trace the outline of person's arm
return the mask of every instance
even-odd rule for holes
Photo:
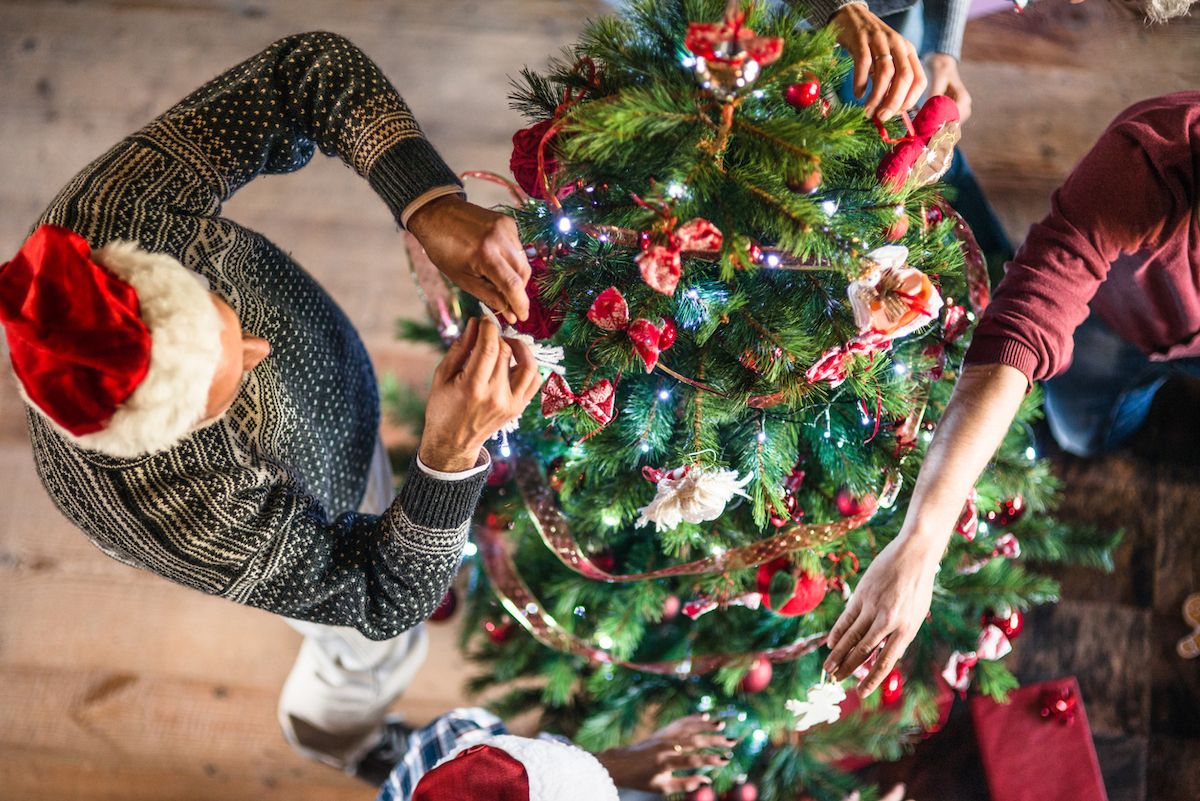
[[[512,219],[465,202],[460,181],[424,136],[409,108],[375,63],[343,36],[317,31],[286,37],[205,84],[88,167],[88,181],[72,182],[52,206],[46,220],[86,229],[88,240],[135,239],[145,248],[171,251],[181,216],[219,216],[221,204],[257,175],[293,172],[308,163],[316,150],[338,158],[367,180],[401,225],[408,224],[445,275],[498,311],[524,319],[529,305],[524,289],[530,270]]]
[[[523,410],[541,383],[531,352],[521,342],[502,340],[495,325],[473,319],[435,373],[420,451],[397,498],[382,516],[348,513],[331,520],[324,509],[292,481],[279,481],[229,500],[226,521],[258,539],[269,538],[251,560],[246,572],[255,577],[241,602],[298,619],[354,627],[371,639],[391,638],[423,620],[436,608],[456,573],[471,518],[486,479],[486,470],[456,480],[440,476],[488,464],[484,443],[499,428]]]
[[[851,674],[886,639],[886,646],[858,690],[865,696],[879,685],[913,639],[930,607],[934,576],[965,498],[1001,441],[1029,384],[1061,372],[1071,361],[1073,331],[1087,318],[1090,302],[1115,259],[1157,240],[1196,196],[1190,165],[1192,145],[1185,134],[1190,106],[1181,99],[1174,108],[1162,108],[1149,101],[1125,112],[1106,132],[1053,197],[1051,213],[1031,230],[973,335],[963,371],[923,463],[901,533],[871,563],[832,630],[826,669],[840,678]]]
[[[972,114],[972,99],[960,74],[961,48],[971,0],[924,0],[925,49],[927,53],[924,59],[929,81],[929,96],[945,95],[954,100],[959,110],[961,122],[965,123]]]
[[[845,678],[867,659],[886,638],[886,645],[858,690],[866,696],[885,678],[917,633],[930,607],[935,575],[964,501],[1008,430],[1029,385],[1023,373],[1004,364],[969,366],[963,371],[923,462],[905,522],[898,536],[882,550],[871,563],[829,636],[830,653],[824,668],[836,678]]]

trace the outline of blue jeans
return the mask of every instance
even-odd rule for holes
[[[974,234],[989,264],[999,264],[1010,259],[1015,250],[995,212],[989,203],[960,148],[956,148],[951,166],[941,181],[953,189],[953,207],[964,219]],[[920,1],[913,6],[901,12],[884,17],[883,21],[911,42],[923,59],[930,51],[925,43],[924,7]],[[846,103],[861,105],[863,101],[854,97],[852,81],[848,79],[839,89],[839,97]],[[869,85],[864,99],[870,92]]]
[[[1093,313],[1074,333],[1074,359],[1067,371],[1045,382],[1044,387],[1047,420],[1054,438],[1065,451],[1080,456],[1093,456],[1118,447],[1144,424],[1155,395],[1171,376],[1180,374],[1200,377],[1200,358],[1155,362],[1149,360],[1139,349],[1116,334]]]

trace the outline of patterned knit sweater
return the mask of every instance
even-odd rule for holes
[[[307,273],[265,237],[221,216],[221,203],[258,174],[292,172],[307,163],[316,149],[340,158],[368,181],[397,217],[413,199],[432,188],[458,182],[422,134],[402,99],[370,60],[347,40],[325,32],[287,37],[207,84],[91,164],[64,188],[39,221],[68,226],[97,247],[115,239],[137,240],[145,249],[169,254],[205,277],[237,313],[246,331],[269,340],[272,354],[251,372],[228,413],[162,453],[139,459],[115,459],[74,447],[31,411],[28,418],[39,475],[58,508],[110,556],[195,589],[291,617],[354,627],[372,639],[392,637],[423,620],[435,608],[453,577],[485,476],[445,482],[414,468],[395,502],[382,517],[357,513],[378,435],[379,403],[376,381],[363,344],[343,312]]]

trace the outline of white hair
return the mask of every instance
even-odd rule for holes
[[[1142,0],[1141,6],[1147,18],[1153,23],[1163,23],[1172,19],[1188,15],[1191,7],[1196,0]]]

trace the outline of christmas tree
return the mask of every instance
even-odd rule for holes
[[[718,793],[752,782],[762,799],[839,799],[855,786],[845,769],[864,759],[892,759],[938,720],[950,687],[1003,697],[1016,683],[1000,659],[1020,629],[1022,609],[1056,599],[1056,583],[1023,564],[1068,560],[1106,566],[1116,537],[1065,527],[1051,517],[1057,482],[1034,450],[1030,425],[1039,415],[1036,389],[965,510],[939,576],[930,619],[882,690],[865,700],[825,700],[820,646],[863,569],[900,528],[913,480],[970,338],[971,323],[987,301],[986,269],[971,236],[935,184],[959,134],[953,105],[934,100],[913,120],[878,128],[856,107],[832,105],[827,96],[851,69],[828,31],[804,31],[792,12],[721,0],[639,0],[619,16],[590,22],[578,43],[543,71],[523,73],[513,103],[534,122],[514,137],[512,211],[531,254],[533,311],[521,330],[536,339],[550,374],[540,400],[494,448],[495,466],[471,547],[465,646],[489,668],[472,689],[508,686],[495,706],[502,716],[540,709],[542,724],[595,751],[629,741],[638,731],[699,710],[722,716],[739,743],[732,763],[712,776]],[[456,299],[430,299],[438,334],[449,339],[461,325]]]

